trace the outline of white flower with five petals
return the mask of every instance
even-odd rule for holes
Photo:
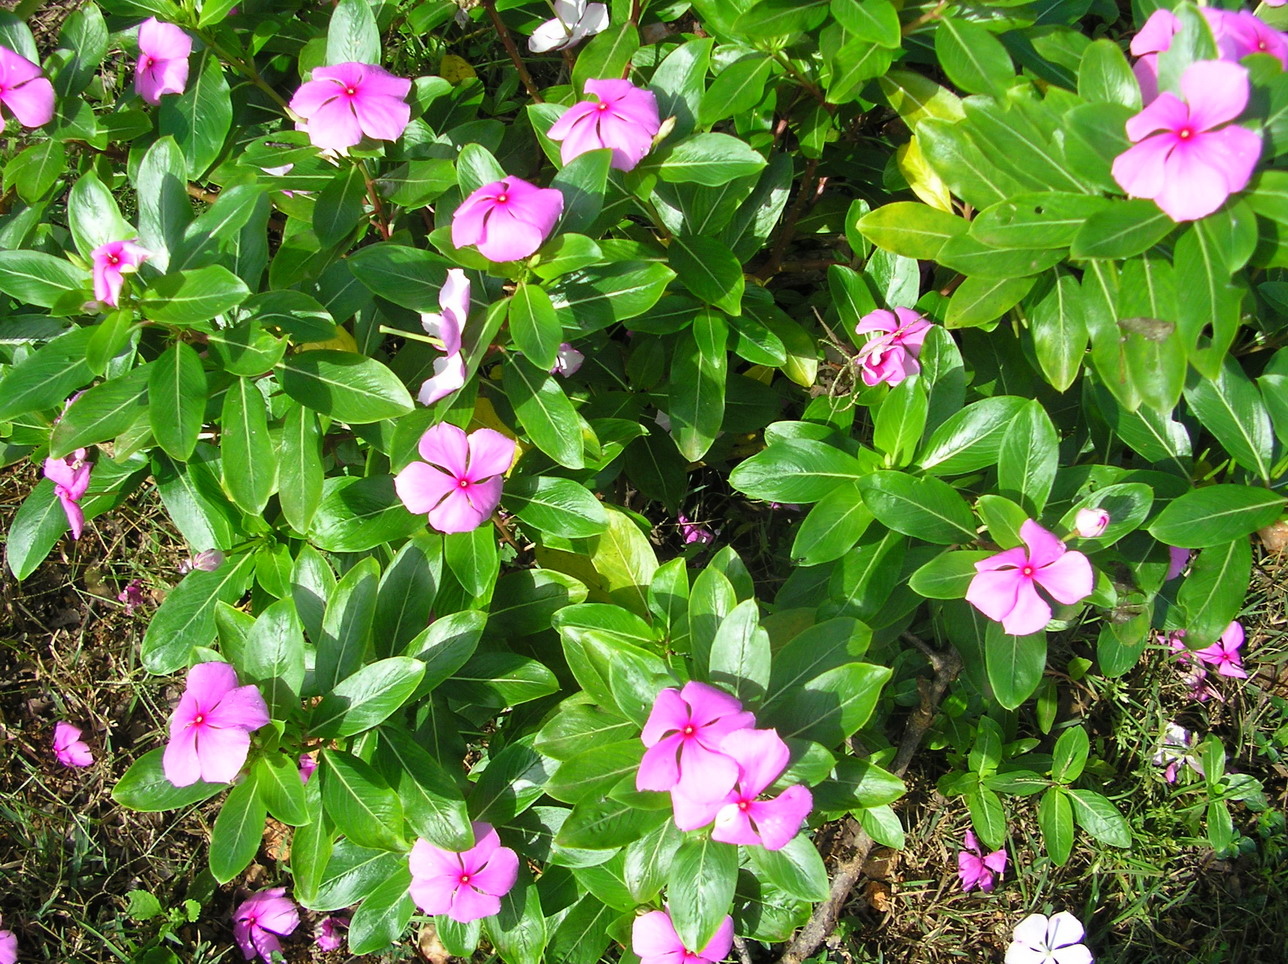
[[[1093,959],[1091,953],[1081,942],[1084,936],[1084,926],[1069,912],[1059,912],[1049,918],[1042,914],[1032,914],[1019,923],[1013,931],[1013,941],[1006,953],[1005,964],[1092,964]]]
[[[556,17],[540,25],[530,37],[528,45],[531,52],[542,53],[564,49],[575,45],[587,37],[598,33],[609,27],[608,7],[602,3],[588,3],[584,0],[554,0],[553,4]]]

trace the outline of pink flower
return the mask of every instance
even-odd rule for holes
[[[714,542],[714,534],[707,528],[690,520],[683,514],[679,514],[677,519],[685,545],[696,543],[706,545]]]
[[[1214,33],[1218,33],[1218,45],[1225,59],[1238,60],[1253,54],[1269,54],[1280,62],[1281,68],[1288,69],[1288,45],[1285,41],[1285,34],[1273,28],[1249,11],[1220,11],[1209,8],[1203,9],[1210,22],[1214,15],[1219,15],[1222,29],[1218,32],[1214,26]]]
[[[1161,8],[1153,12],[1133,38],[1130,45],[1130,52],[1138,58],[1132,68],[1141,90],[1143,102],[1148,104],[1158,96],[1158,74],[1157,55],[1169,48],[1173,37],[1179,28],[1179,19],[1169,10]]]
[[[774,730],[741,729],[730,733],[721,740],[720,751],[737,762],[739,774],[734,788],[722,799],[711,801],[688,799],[683,782],[672,790],[673,813],[677,827],[685,831],[697,829],[715,821],[711,839],[732,844],[761,845],[770,851],[781,849],[796,835],[812,808],[812,795],[804,785],[791,785],[775,798],[768,800],[757,799],[781,774],[789,762],[790,751]]]
[[[179,564],[179,572],[186,573],[193,570],[208,571],[215,571],[223,564],[225,556],[219,549],[207,549],[193,555]]]
[[[235,671],[228,663],[206,662],[193,666],[189,671],[186,688],[170,721],[170,739],[163,754],[163,770],[168,781],[178,787],[188,786],[200,780],[216,783],[229,783],[239,772],[246,760],[250,745],[250,733],[267,724],[270,719],[265,701],[255,685],[238,686]]]
[[[52,84],[43,74],[40,67],[6,47],[0,45],[0,104],[25,127],[33,128],[42,126],[50,121],[54,114],[55,96]]]
[[[550,374],[558,374],[565,377],[575,374],[580,368],[584,361],[584,354],[564,341],[559,345],[555,364]]]
[[[11,930],[4,929],[0,929],[0,964],[16,964],[18,946],[16,937]]]
[[[57,722],[53,743],[54,754],[59,763],[69,767],[89,767],[93,761],[92,753],[86,743],[80,740],[82,730],[66,722]]]
[[[1202,776],[1204,772],[1201,761],[1192,751],[1196,743],[1196,735],[1174,723],[1168,722],[1159,750],[1158,749],[1151,762],[1157,766],[1165,766],[1165,778],[1168,783],[1175,783],[1180,765],[1186,764]]]
[[[561,115],[549,130],[548,135],[552,140],[561,141],[561,159],[564,164],[589,151],[608,148],[612,151],[611,167],[625,171],[632,170],[649,151],[660,128],[658,105],[654,94],[623,79],[586,80],[585,91],[598,99],[577,102]]]
[[[734,931],[732,917],[726,916],[714,935],[705,947],[697,951],[689,950],[678,937],[668,911],[653,911],[635,918],[632,930],[632,950],[640,959],[642,964],[715,964],[727,958],[732,946]]]
[[[294,902],[284,896],[285,886],[259,891],[242,902],[234,912],[234,936],[242,951],[246,960],[251,960],[258,955],[264,962],[271,962],[273,954],[281,952],[282,946],[278,938],[291,935],[300,922],[299,913]]]
[[[1182,678],[1190,688],[1190,696],[1200,702],[1205,702],[1214,696],[1219,700],[1223,700],[1219,692],[1207,682],[1207,672],[1193,651],[1189,650],[1184,643],[1185,629],[1178,629],[1167,635],[1156,634],[1155,639],[1157,643],[1168,646],[1176,658]]]
[[[528,45],[531,52],[540,53],[567,48],[576,44],[586,37],[602,32],[609,24],[608,8],[604,3],[588,3],[584,0],[554,0],[555,18],[543,23],[535,29],[529,39]]]
[[[340,949],[343,943],[343,929],[348,928],[348,921],[341,917],[331,915],[324,919],[317,928],[315,942],[320,949],[327,952]]]
[[[1015,635],[1025,635],[1043,630],[1052,616],[1050,607],[1037,593],[1035,586],[1040,586],[1061,603],[1073,604],[1091,594],[1094,583],[1093,570],[1087,558],[1080,552],[1067,550],[1064,543],[1033,520],[1025,520],[1019,532],[1026,546],[1006,550],[975,564],[976,574],[968,588],[966,599],[986,616],[1002,623],[1005,632]]]
[[[971,830],[967,830],[965,836],[965,849],[958,853],[958,875],[965,893],[977,887],[985,893],[991,892],[995,885],[995,875],[999,877],[1004,873],[1007,863],[1007,855],[1005,849],[1001,848],[987,855],[983,855],[979,842]]]
[[[1006,951],[1005,964],[1092,964],[1093,959],[1089,950],[1081,942],[1084,936],[1083,925],[1068,912],[1060,912],[1049,917],[1036,913],[1028,916],[1014,928],[1012,942]]]
[[[155,17],[150,17],[139,26],[138,43],[140,55],[135,74],[135,91],[148,103],[156,105],[163,94],[181,94],[185,90],[189,74],[189,59],[192,49],[192,39],[188,34],[173,24],[158,21]]]
[[[145,602],[142,590],[142,585],[138,578],[130,581],[118,595],[118,601],[124,604],[127,614],[132,614],[136,608],[140,607]]]
[[[1126,132],[1135,145],[1114,160],[1112,169],[1115,180],[1130,196],[1152,199],[1172,219],[1179,222],[1201,218],[1216,211],[1230,195],[1246,187],[1261,152],[1261,135],[1237,125],[1212,129],[1240,116],[1250,95],[1246,68],[1222,61],[1202,61],[1189,66],[1180,79],[1185,101],[1168,92],[1161,93],[1149,106],[1127,121]]]
[[[1108,526],[1110,519],[1109,513],[1103,508],[1082,508],[1075,514],[1074,531],[1080,538],[1094,538],[1102,535]]]
[[[1216,643],[1194,652],[1194,657],[1209,665],[1214,666],[1218,674],[1227,677],[1247,679],[1247,674],[1241,663],[1241,656],[1238,651],[1244,643],[1245,635],[1243,628],[1238,621],[1232,621]]]
[[[409,858],[412,881],[409,895],[425,913],[446,916],[460,924],[497,914],[500,908],[500,898],[509,892],[517,879],[518,859],[514,850],[500,845],[499,837],[491,825],[476,821],[472,824],[476,845],[465,852],[450,851],[437,846],[422,838],[416,841]]]
[[[317,768],[317,763],[313,756],[309,754],[301,754],[298,759],[299,776],[302,783],[307,783]]]
[[[931,324],[914,310],[900,307],[892,311],[877,309],[864,316],[856,327],[856,334],[881,333],[866,342],[855,357],[855,363],[861,367],[863,380],[866,385],[873,386],[881,382],[894,386],[920,371],[918,357]]]
[[[411,87],[411,81],[391,74],[379,66],[352,62],[331,66],[314,68],[311,80],[301,85],[289,103],[290,109],[304,119],[304,129],[315,146],[322,149],[339,150],[357,145],[365,135],[373,139],[394,141],[400,137],[410,120],[410,108],[405,99]]]
[[[454,212],[451,229],[452,243],[457,248],[475,244],[480,253],[494,262],[505,262],[523,259],[534,253],[543,243],[557,222],[563,210],[563,195],[557,190],[540,188],[518,177],[508,177],[503,180],[487,184],[472,192]]]
[[[117,307],[120,293],[123,283],[123,273],[132,272],[151,255],[147,250],[129,240],[122,240],[102,244],[91,252],[92,269],[95,298],[107,306]]]
[[[1180,575],[1188,565],[1192,556],[1192,550],[1169,546],[1169,567],[1164,581],[1169,581]]]
[[[92,465],[86,461],[87,449],[81,448],[61,459],[47,458],[43,465],[43,475],[54,482],[56,495],[67,517],[74,539],[78,539],[83,532],[84,514],[79,503],[88,490]]]
[[[448,423],[439,423],[426,431],[420,439],[418,450],[424,462],[413,462],[395,476],[395,489],[407,509],[414,514],[429,513],[429,526],[446,533],[472,531],[488,519],[499,505],[504,473],[511,467],[516,449],[514,441],[491,429],[481,428],[467,436],[463,430]]]
[[[428,406],[464,386],[466,372],[461,350],[461,335],[469,313],[471,285],[463,270],[454,268],[448,271],[446,282],[440,290],[439,299],[441,313],[421,313],[422,327],[431,336],[440,340],[445,354],[433,362],[434,375],[422,384],[418,397],[421,404]]]
[[[658,694],[642,732],[642,741],[648,749],[641,762],[636,783],[638,790],[666,791],[679,788],[691,801],[722,801],[733,788],[739,777],[739,763],[721,750],[721,741],[732,732],[754,726],[754,717],[732,696],[701,682],[690,681],[680,690],[668,688]]]

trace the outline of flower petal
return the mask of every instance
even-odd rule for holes
[[[1047,928],[1046,937],[1048,945],[1053,949],[1079,943],[1085,935],[1085,931],[1080,921],[1070,913],[1066,911],[1061,911],[1051,916]]]
[[[197,728],[193,726],[185,726],[176,734],[172,733],[163,753],[163,772],[167,780],[176,787],[184,787],[195,783],[201,779],[201,766],[196,747]]]
[[[468,440],[469,457],[468,462],[468,478],[475,483],[493,476],[503,475],[510,469],[517,447],[515,441],[492,429],[480,428],[471,433]]]
[[[269,723],[270,717],[266,703],[258,688],[253,685],[244,685],[231,690],[220,699],[216,706],[212,707],[206,715],[206,722],[212,726],[222,728],[240,727],[252,732]]]
[[[720,752],[734,759],[739,767],[739,785],[744,795],[754,797],[764,792],[786,768],[790,758],[790,750],[774,729],[741,729],[724,736],[719,745]]]
[[[1208,131],[1217,126],[1237,118],[1246,107],[1250,90],[1247,69],[1237,64],[1216,60],[1195,62],[1185,69],[1180,82],[1181,90],[1188,105],[1190,122],[1201,131]]]
[[[229,783],[238,775],[247,759],[251,740],[249,731],[241,728],[220,728],[209,726],[200,726],[196,741],[196,751],[201,769],[201,780],[212,783]]]
[[[468,885],[462,885],[455,891],[450,908],[446,915],[459,923],[465,923],[497,914],[500,909],[500,897],[485,894]]]
[[[663,959],[679,961],[683,956],[685,949],[675,930],[668,913],[659,910],[650,912],[635,918],[632,927],[632,949],[643,961],[654,961]]]
[[[686,832],[707,826],[713,822],[731,800],[735,799],[733,793],[719,799],[710,801],[702,800],[693,800],[677,790],[673,790],[671,794],[673,817],[677,827]],[[737,812],[737,807],[732,808]]]
[[[469,532],[479,527],[490,514],[475,506],[461,488],[454,488],[440,504],[429,512],[428,521],[433,528],[443,533]]]
[[[1035,948],[1045,944],[1047,940],[1049,919],[1044,915],[1037,912],[1026,917],[1013,929],[1012,941]]]
[[[1021,588],[1028,585],[1028,580],[1017,570],[1011,569],[997,572],[979,572],[971,579],[965,599],[972,605],[990,619],[1001,621],[1015,608],[1017,596]]]
[[[410,106],[400,97],[389,96],[368,91],[365,84],[358,96],[353,99],[353,110],[363,132],[372,139],[395,141],[400,137],[410,121]]]
[[[1007,633],[1018,636],[1027,635],[1042,631],[1050,621],[1052,613],[1048,604],[1039,597],[1031,580],[1024,580],[1017,590],[1015,607],[1001,620],[1003,628]]]
[[[1028,563],[1035,567],[1044,567],[1062,557],[1066,551],[1065,544],[1052,533],[1033,520],[1028,518],[1021,526],[1020,535],[1028,549]]]
[[[684,739],[677,733],[658,742],[646,751],[641,761],[637,774],[636,785],[638,790],[669,791],[675,786],[679,779],[679,767],[677,759],[677,750]]]
[[[734,935],[734,924],[731,916],[726,915],[715,934],[705,947],[697,952],[697,956],[711,962],[723,961],[729,954],[731,949]]]
[[[687,740],[682,743],[680,754],[680,778],[674,790],[696,801],[710,801],[722,798],[734,787],[739,775],[739,766],[731,757],[709,750],[696,740]]]
[[[457,480],[466,478],[469,445],[466,433],[460,427],[444,422],[430,427],[421,437],[418,444],[419,455],[427,462],[440,467]]]
[[[437,877],[456,878],[464,871],[459,853],[442,848],[423,838],[418,838],[409,855],[409,868],[414,878],[428,879]],[[426,911],[430,913],[438,913],[435,911]]]
[[[693,724],[700,728],[708,726],[720,718],[739,714],[742,710],[742,703],[731,695],[707,684],[696,681],[689,681],[680,692],[681,699],[691,708],[690,717]]]
[[[235,670],[230,664],[218,661],[211,661],[194,665],[189,671],[186,682],[185,695],[190,694],[198,707],[208,710],[214,706],[228,693],[238,686]]]
[[[776,798],[766,801],[756,801],[751,804],[748,813],[756,827],[762,843],[767,850],[779,850],[795,837],[812,809],[812,795],[806,787],[798,784],[787,788]]]
[[[666,733],[680,730],[690,722],[690,706],[683,698],[680,691],[674,688],[666,688],[658,693],[648,718],[644,725],[641,738],[645,745],[650,747],[658,743]]]
[[[1091,595],[1094,585],[1094,573],[1089,561],[1081,552],[1071,551],[1049,564],[1034,571],[1033,579],[1057,600],[1066,604],[1073,604]]]
[[[423,382],[419,390],[417,398],[422,405],[429,406],[463,387],[466,380],[466,369],[462,356],[458,353],[435,358],[432,368],[434,374]]]

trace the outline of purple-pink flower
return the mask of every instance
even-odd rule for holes
[[[317,768],[317,760],[311,755],[306,753],[300,755],[298,759],[298,769],[301,782],[306,784],[309,780]]]
[[[1214,697],[1223,702],[1224,700],[1219,691],[1207,681],[1208,673],[1195,653],[1185,645],[1184,640],[1186,633],[1184,629],[1178,629],[1167,635],[1156,635],[1156,642],[1168,646],[1176,658],[1182,678],[1190,688],[1190,696],[1201,703]]]
[[[43,475],[54,483],[56,495],[66,515],[74,539],[78,539],[83,532],[84,514],[79,503],[86,493],[89,485],[92,466],[86,459],[86,449],[80,448],[60,459],[46,458],[43,465]]]
[[[1031,518],[1021,525],[1020,535],[1025,545],[1004,551],[975,564],[976,573],[968,588],[966,599],[989,618],[1001,622],[1006,633],[1014,635],[1025,635],[1043,630],[1053,615],[1050,606],[1036,592],[1039,585],[1060,603],[1073,604],[1090,595],[1094,585],[1094,574],[1090,563],[1081,552],[1067,550],[1065,544]]]
[[[1245,640],[1244,629],[1238,621],[1232,621],[1215,644],[1193,652],[1193,657],[1215,668],[1216,674],[1228,677],[1246,679],[1248,675],[1243,668],[1239,651]]]
[[[884,381],[893,387],[921,370],[918,359],[927,332],[932,325],[913,309],[899,307],[892,310],[877,309],[862,317],[856,328],[856,334],[875,334],[860,349],[854,360],[861,369],[864,383],[870,387]]]
[[[179,573],[186,573],[193,570],[208,571],[216,571],[223,563],[225,558],[223,553],[217,549],[205,549],[193,555],[188,559],[181,562],[178,567]]]
[[[1206,6],[1199,9],[1210,27],[1221,60],[1235,62],[1255,52],[1273,55],[1288,70],[1288,47],[1285,43],[1285,36],[1248,11],[1229,11]],[[1180,28],[1180,21],[1171,10],[1161,8],[1153,12],[1132,40],[1129,51],[1138,58],[1132,68],[1141,90],[1143,103],[1149,105],[1158,95],[1158,55],[1170,48],[1173,38]]]
[[[311,80],[300,86],[289,103],[289,108],[303,119],[303,127],[313,144],[322,149],[339,150],[357,145],[364,135],[373,139],[394,141],[400,137],[410,120],[410,108],[405,99],[411,88],[411,81],[394,75],[377,65],[347,62],[332,66],[314,68]]]
[[[68,722],[60,722],[56,723],[53,745],[54,754],[59,763],[71,767],[89,767],[93,762],[92,754],[87,744],[80,739],[82,731]]]
[[[118,595],[118,599],[124,606],[127,614],[132,614],[138,607],[142,606],[145,601],[140,580],[136,579],[130,581]]]
[[[718,800],[691,799],[685,795],[686,784],[681,783],[672,790],[673,813],[677,827],[688,832],[714,822],[711,839],[725,843],[762,846],[771,851],[781,849],[796,835],[812,808],[812,795],[805,786],[797,784],[786,788],[778,796],[768,800],[758,799],[785,770],[791,753],[775,730],[741,729],[724,736],[720,743],[720,751],[738,764],[738,777],[734,788]]]
[[[1165,778],[1168,783],[1175,783],[1180,765],[1185,764],[1202,776],[1204,772],[1201,760],[1193,751],[1197,741],[1195,734],[1170,721],[1167,726],[1159,749],[1151,760],[1155,766],[1165,766]]]
[[[417,448],[423,461],[410,463],[395,478],[395,490],[407,509],[414,514],[428,513],[429,525],[440,532],[449,533],[471,531],[485,522],[499,506],[504,474],[512,465],[517,443],[493,429],[481,428],[468,435],[462,429],[448,423],[440,423],[425,431]]]
[[[500,898],[510,891],[517,879],[518,857],[512,849],[502,846],[494,828],[487,823],[476,822],[472,824],[476,844],[464,852],[451,851],[437,846],[422,838],[417,840],[409,856],[409,864],[413,879],[409,890],[413,900],[425,913],[446,916],[460,924],[497,914],[500,908]]]
[[[418,395],[421,404],[428,406],[464,386],[466,372],[461,350],[462,345],[461,336],[469,313],[471,285],[463,270],[454,267],[448,271],[446,280],[439,293],[440,313],[421,313],[422,325],[427,334],[439,340],[445,354],[436,359],[433,365],[434,375],[423,382]]]
[[[186,688],[171,718],[169,730],[170,738],[163,755],[163,770],[167,780],[179,788],[200,781],[226,784],[238,775],[249,753],[250,733],[267,724],[270,719],[266,703],[255,685],[238,686],[235,671],[230,664],[219,662],[205,662],[193,666],[189,671]]]
[[[1169,581],[1181,575],[1190,562],[1193,554],[1192,550],[1178,547],[1169,546],[1169,567],[1164,581]]]
[[[1080,538],[1095,538],[1103,534],[1111,521],[1109,513],[1102,508],[1080,508],[1075,516],[1074,525],[1074,531]]]
[[[715,964],[727,958],[732,946],[734,932],[733,919],[727,915],[707,945],[699,950],[692,950],[686,947],[680,939],[670,918],[669,911],[653,911],[635,918],[632,930],[632,950],[640,959],[642,964]]]
[[[344,942],[343,931],[348,927],[349,921],[342,917],[330,915],[319,924],[315,934],[315,942],[320,949],[327,952],[340,949]]]
[[[16,964],[18,947],[16,935],[11,931],[7,929],[0,929],[0,964]]]
[[[484,185],[470,194],[454,212],[451,228],[452,244],[459,249],[474,244],[485,257],[494,262],[506,262],[524,259],[538,250],[554,227],[563,211],[564,198],[560,190],[540,188],[518,177],[508,177],[503,180]]]
[[[151,253],[129,239],[104,243],[91,252],[92,270],[95,298],[106,306],[117,307],[123,283],[123,273],[134,271]]]
[[[1152,199],[1172,219],[1179,222],[1201,218],[1216,211],[1232,193],[1242,190],[1248,182],[1261,152],[1261,135],[1234,124],[1215,129],[1240,116],[1248,101],[1249,83],[1246,68],[1222,61],[1202,61],[1189,66],[1180,79],[1184,100],[1169,92],[1161,93],[1150,105],[1126,122],[1126,133],[1134,145],[1114,160],[1112,169],[1115,180],[1130,196]]]
[[[720,748],[726,735],[754,726],[754,717],[732,696],[701,682],[689,681],[680,691],[669,687],[658,694],[642,732],[642,741],[648,749],[642,759],[636,781],[637,789],[659,791],[679,790],[689,799],[703,802],[723,801],[739,779],[739,763]]]
[[[958,853],[958,875],[965,893],[977,888],[986,893],[991,892],[995,885],[995,878],[1003,875],[1007,865],[1007,855],[1004,847],[985,855],[972,830],[966,830],[964,843],[965,848]]]
[[[695,543],[705,545],[712,543],[715,537],[711,530],[702,525],[691,520],[681,512],[677,518],[683,541],[687,545]]]
[[[55,96],[52,83],[42,75],[41,67],[6,47],[0,45],[0,104],[25,127],[33,128],[42,126],[54,118]]]
[[[292,934],[300,922],[299,914],[294,902],[285,896],[285,886],[258,891],[240,904],[234,912],[234,936],[242,951],[246,960],[251,960],[258,955],[264,962],[271,962],[273,954],[281,952],[282,948],[279,938]]]
[[[185,90],[189,74],[189,59],[192,49],[192,38],[176,25],[159,21],[151,16],[139,26],[138,43],[140,55],[135,74],[135,91],[148,103],[156,105],[163,94],[181,94]]]
[[[565,377],[575,374],[580,368],[584,361],[584,354],[566,342],[562,342],[558,348],[555,365],[551,370],[551,374],[558,374]]]
[[[561,115],[547,132],[552,140],[561,141],[561,161],[566,164],[576,157],[593,150],[609,148],[612,152],[611,167],[625,171],[632,170],[649,151],[660,128],[658,105],[654,93],[621,79],[586,80],[585,91],[598,99],[578,102]]]

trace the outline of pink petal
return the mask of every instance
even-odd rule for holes
[[[238,775],[246,761],[251,741],[250,732],[241,728],[220,728],[202,725],[192,727],[197,730],[196,753],[200,764],[202,781],[214,783],[229,783]]]
[[[439,876],[448,877],[458,877],[464,870],[459,853],[447,850],[431,843],[423,838],[418,838],[409,855],[409,867],[413,877],[430,878]]]
[[[443,533],[467,532],[478,528],[490,514],[475,506],[461,488],[454,488],[440,504],[429,512],[428,521],[433,528]]]
[[[357,62],[343,62],[339,64],[314,68],[312,75],[313,80],[325,80],[331,82],[340,88],[352,87],[356,88],[361,87],[371,66]]]
[[[68,520],[69,527],[72,533],[73,539],[79,539],[83,531],[84,519],[84,513],[77,501],[71,498],[60,490],[58,496],[61,505]]]
[[[274,954],[280,954],[282,947],[276,935],[267,930],[256,925],[251,925],[250,930],[251,939],[256,951],[263,961],[271,961]]]
[[[234,924],[233,933],[236,941],[241,949],[246,960],[252,960],[258,954],[251,933],[251,925],[243,920],[237,920]]]
[[[998,874],[1004,873],[1007,865],[1008,859],[1006,851],[1002,848],[987,855],[983,860],[984,865]]]
[[[679,766],[677,760],[677,751],[684,738],[677,733],[660,741],[646,751],[641,761],[637,774],[636,785],[638,790],[669,791],[675,786],[679,779]]]
[[[1019,569],[1028,563],[1028,556],[1026,550],[1022,547],[1016,547],[996,554],[974,564],[976,571],[981,573],[1011,567]]]
[[[763,846],[770,851],[779,850],[795,837],[812,809],[812,795],[806,787],[798,784],[787,788],[776,798],[766,801],[756,801],[751,804],[748,813],[758,832]]]
[[[733,942],[734,932],[734,925],[731,916],[727,915],[708,944],[697,953],[698,957],[709,962],[723,961],[729,954]]]
[[[1214,151],[1205,150],[1209,138],[1219,137],[1221,132],[1195,135],[1195,142],[1173,150],[1164,164],[1164,188],[1153,198],[1159,207],[1175,221],[1196,220],[1216,211],[1229,196],[1228,184],[1221,164],[1222,152],[1217,144],[1212,144]]]
[[[288,105],[293,112],[306,118],[314,115],[327,104],[333,101],[342,94],[342,87],[333,81],[318,79],[314,79],[301,85],[296,91]],[[313,72],[316,78],[318,70]]]
[[[211,726],[222,728],[231,728],[238,727],[252,731],[269,724],[270,718],[266,703],[258,688],[253,685],[245,685],[232,690],[220,699],[217,705],[211,708],[206,715],[206,722]]]
[[[889,334],[899,327],[897,318],[893,312],[882,309],[877,309],[863,316],[856,326],[856,334],[863,334],[877,332]]]
[[[734,697],[710,685],[696,681],[689,681],[680,692],[681,699],[691,708],[691,722],[700,729],[709,726],[722,718],[739,715],[742,710],[742,704]],[[743,726],[750,725],[744,722]]]
[[[397,76],[377,65],[362,64],[362,79],[360,83],[360,98],[372,95],[394,100],[403,100],[411,90],[412,82],[408,79]]]
[[[985,871],[982,859],[975,854],[963,851],[958,853],[958,875],[964,891],[968,892],[980,885],[980,879]]]
[[[1246,107],[1250,90],[1247,69],[1237,64],[1212,60],[1193,63],[1183,73],[1180,85],[1189,108],[1190,120],[1200,131],[1206,131],[1238,117]]]
[[[459,248],[478,243],[486,232],[486,223],[488,216],[496,206],[494,191],[502,189],[504,182],[494,182],[471,193],[454,212],[451,227],[452,242],[455,247]]]
[[[1170,10],[1158,9],[1151,14],[1131,41],[1130,50],[1133,55],[1139,56],[1143,54],[1160,52],[1168,49],[1175,34],[1179,29],[1179,20]]]
[[[482,893],[471,886],[465,885],[458,888],[453,896],[451,908],[447,912],[447,916],[460,923],[465,923],[497,914],[500,909],[500,897]]]
[[[362,130],[349,100],[344,97],[338,97],[322,106],[308,118],[308,133],[312,144],[322,149],[338,150],[348,148],[358,144],[362,138]]]
[[[631,171],[648,152],[652,145],[652,135],[646,132],[644,128],[630,120],[605,112],[599,123],[599,138],[604,145],[611,148],[613,152],[612,166],[620,170]]]
[[[468,477],[475,482],[494,476],[502,475],[510,469],[517,447],[515,441],[492,429],[482,428],[471,433],[468,440],[469,457],[468,464]]]
[[[472,507],[479,513],[481,521],[489,518],[499,505],[503,486],[503,480],[501,476],[495,476],[480,482],[476,482],[467,490],[463,490]]]
[[[275,896],[261,903],[258,913],[258,925],[264,929],[285,937],[292,933],[300,922],[299,912],[294,902],[283,896]]]
[[[1143,140],[1115,158],[1111,170],[1115,180],[1125,193],[1133,197],[1154,199],[1163,191],[1166,181],[1165,163],[1175,147],[1175,137],[1170,134],[1160,134]]]
[[[498,847],[482,869],[476,872],[471,879],[471,885],[484,893],[499,897],[508,893],[516,882],[519,863],[517,855],[512,849],[505,847]]]
[[[678,689],[668,688],[659,692],[642,731],[641,738],[645,745],[651,747],[658,743],[666,733],[678,731],[690,723],[690,708]]]
[[[423,382],[418,393],[418,400],[422,405],[429,406],[463,387],[466,380],[466,369],[462,356],[458,353],[439,357],[433,363],[433,375]],[[413,465],[423,465],[423,463],[413,463]]]
[[[773,729],[740,729],[725,736],[720,743],[720,752],[734,759],[739,767],[738,784],[743,795],[754,798],[765,791],[785,769],[790,759],[790,750]]]
[[[72,465],[64,458],[46,458],[43,464],[43,475],[51,480],[58,486],[68,489],[74,484],[75,474]]]
[[[1094,572],[1086,556],[1076,551],[1070,551],[1053,562],[1034,571],[1033,579],[1056,599],[1065,604],[1075,603],[1090,595],[1094,586]]]
[[[491,261],[500,262],[517,261],[526,258],[535,252],[544,241],[546,232],[539,229],[527,216],[528,212],[520,213],[512,209],[518,205],[495,205],[489,217],[483,237],[477,243],[478,251]]]
[[[635,918],[632,927],[632,950],[646,964],[665,962],[669,964],[678,964],[683,960],[685,949],[675,930],[668,913],[661,911],[653,911]]]
[[[581,101],[576,103],[561,114],[548,130],[547,135],[552,140],[562,141],[571,134],[578,121],[588,118],[592,119],[596,111],[596,103],[592,101]]]
[[[196,747],[197,728],[193,726],[186,726],[176,734],[173,731],[163,753],[163,772],[167,780],[176,787],[189,786],[201,779],[201,766]]]
[[[208,710],[216,705],[221,699],[238,685],[235,671],[230,664],[218,660],[196,664],[189,670],[186,682],[185,695],[191,695],[198,707]]]
[[[1148,105],[1159,95],[1158,78],[1157,55],[1149,54],[1142,57],[1131,67],[1141,92],[1143,104]]]
[[[1132,142],[1138,141],[1152,133],[1161,131],[1174,133],[1190,123],[1190,112],[1188,107],[1179,97],[1169,92],[1164,92],[1140,112],[1126,122],[1125,131]]]
[[[738,778],[739,770],[738,764],[726,755],[709,750],[696,740],[683,741],[680,753],[680,777],[674,791],[696,801],[710,801],[723,798],[734,786]]]
[[[443,422],[430,427],[422,436],[418,444],[418,452],[426,462],[440,467],[456,480],[466,477],[469,445],[466,433],[458,427],[449,423]]]
[[[719,799],[710,801],[690,799],[677,789],[671,792],[673,815],[676,826],[683,831],[695,830],[711,824],[724,809],[732,808],[736,814],[738,808],[729,802],[736,800],[736,795],[731,793]]]
[[[190,36],[176,25],[159,21],[155,17],[151,17],[140,24],[138,35],[138,46],[141,52],[158,60],[185,59],[190,56],[193,44]]]
[[[414,902],[426,914],[439,915],[446,914],[450,912],[458,884],[457,878],[441,876],[431,877],[418,877],[414,877],[408,891]]]
[[[369,138],[394,141],[400,137],[410,121],[410,107],[403,99],[369,92],[365,87],[353,101],[353,109],[363,131]]]
[[[457,490],[456,480],[434,467],[423,462],[412,462],[395,476],[394,483],[396,492],[408,511],[417,515],[427,513],[439,505],[447,495]]]
[[[471,289],[470,282],[464,271],[456,267],[449,270],[444,284],[439,293],[439,303],[445,315],[440,336],[448,354],[459,352],[461,345],[461,333],[469,314]]]
[[[0,100],[13,114],[23,126],[33,128],[45,125],[53,118],[55,105],[55,95],[51,82],[42,75],[10,87],[0,96]]]
[[[1051,608],[1038,595],[1031,580],[1024,580],[1017,591],[1015,607],[1001,620],[1004,629],[1007,633],[1018,636],[1039,632],[1044,629],[1051,619]]]
[[[476,873],[500,847],[500,839],[495,829],[488,823],[476,821],[471,824],[472,833],[475,840],[475,845],[460,855],[462,867],[465,873],[472,874]]]
[[[42,73],[40,66],[32,62],[9,48],[0,46],[0,81],[7,87],[12,87],[27,81],[40,77]]]
[[[1028,560],[1030,565],[1040,568],[1049,565],[1063,556],[1066,550],[1063,542],[1032,519],[1028,519],[1021,526],[1020,535],[1028,549]]]
[[[1001,621],[1015,608],[1017,596],[1022,587],[1029,587],[1029,581],[1015,569],[997,572],[980,572],[971,580],[965,599],[991,620]]]

